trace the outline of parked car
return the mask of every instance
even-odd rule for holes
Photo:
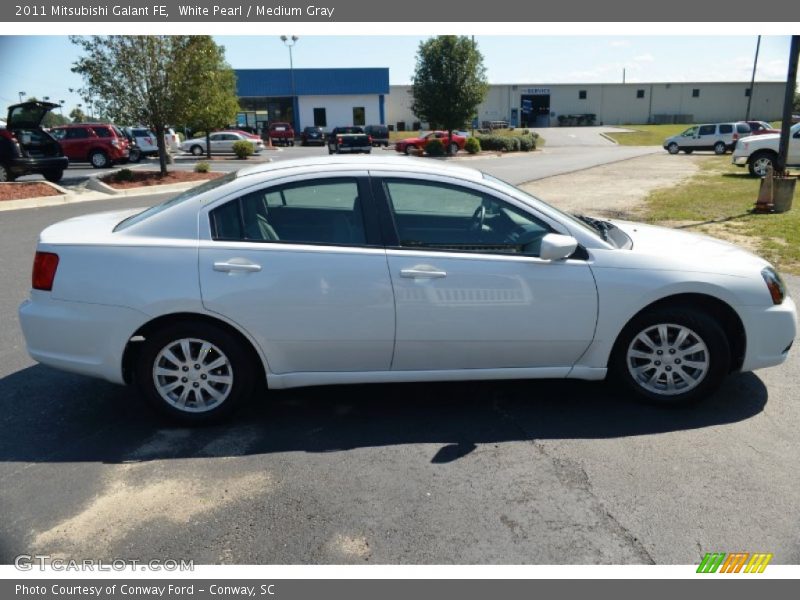
[[[436,139],[440,140],[447,151],[454,154],[463,149],[466,141],[465,137],[454,133],[451,140],[447,131],[434,131],[422,136],[404,139],[395,144],[395,151],[409,155],[423,151],[429,140]]]
[[[321,127],[309,126],[304,128],[301,134],[301,146],[307,146],[313,144],[325,145],[325,134]]]
[[[42,174],[48,181],[55,182],[60,181],[69,161],[65,156],[59,143],[46,131],[40,126],[44,116],[51,110],[59,105],[45,102],[31,101],[13,105],[8,108],[8,117],[0,129],[0,182],[9,182],[19,177],[32,174]]]
[[[751,135],[761,135],[769,133],[780,133],[780,130],[773,127],[768,123],[764,121],[747,121],[747,123],[750,127],[751,131]]]
[[[250,137],[240,133],[227,131],[223,132],[214,132],[209,135],[211,154],[226,154],[233,153],[233,144],[239,141],[245,141],[252,144],[254,153],[258,153],[264,150],[264,146],[263,141],[259,138]],[[206,136],[186,140],[180,147],[184,152],[188,152],[196,156],[201,156],[206,154]]]
[[[369,125],[364,128],[365,133],[371,137],[373,146],[379,147],[380,146],[388,147],[389,143],[389,128],[385,125]]]
[[[294,146],[295,132],[291,124],[283,122],[274,122],[269,125],[268,132],[268,137],[273,145],[281,144],[282,145]]]
[[[40,235],[35,254],[30,297],[20,305],[19,317],[30,356],[56,368],[136,386],[143,398],[168,415],[191,423],[222,418],[251,397],[256,389],[356,383],[543,378],[600,380],[611,374],[638,397],[664,406],[695,402],[713,393],[727,374],[784,363],[796,335],[796,308],[776,270],[765,260],[725,242],[680,230],[566,214],[502,181],[473,169],[394,158],[319,157],[247,167],[200,185],[158,206],[78,216],[48,227]]]
[[[773,168],[778,155],[780,140],[780,133],[749,137],[741,139],[734,149],[732,160],[733,164],[740,167],[747,166],[750,174],[757,177],[764,177],[770,168]],[[800,167],[800,123],[791,126],[786,165],[789,167]]]
[[[219,131],[237,133],[249,138],[256,139],[261,139],[259,135],[240,129],[236,129],[227,128]]]
[[[114,165],[129,162],[129,144],[128,140],[122,131],[114,125],[103,123],[81,123],[60,126],[52,128],[51,132],[60,144],[65,155],[73,162],[90,162],[94,168],[108,168]]]
[[[371,153],[372,145],[372,139],[365,133],[363,128],[358,126],[347,126],[345,127],[337,127],[332,130],[327,140],[328,150],[329,154],[350,153]]]
[[[144,127],[123,127],[122,130],[132,145],[129,149],[129,158],[131,162],[139,162],[142,157],[157,156],[159,152],[157,142],[157,135],[149,129]]]
[[[667,138],[663,143],[663,147],[671,154],[676,154],[681,151],[689,154],[696,150],[712,150],[719,155],[724,154],[728,151],[732,151],[739,139],[751,133],[750,127],[745,121],[723,123],[695,125],[678,135]]]

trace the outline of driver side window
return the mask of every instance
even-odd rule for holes
[[[388,199],[401,247],[434,249],[449,251],[538,255],[542,237],[552,231],[548,225],[528,213],[492,196],[465,188],[432,182],[401,179],[387,179],[383,184],[385,193]]]

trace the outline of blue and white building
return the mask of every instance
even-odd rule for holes
[[[240,106],[237,125],[263,129],[268,123],[281,121],[292,123],[298,132],[307,126],[318,126],[328,131],[338,126],[382,124],[386,123],[386,97],[389,93],[389,68],[359,68],[321,69],[235,69]]]

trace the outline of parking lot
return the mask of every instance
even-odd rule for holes
[[[148,205],[165,199],[163,195],[5,212],[0,222],[0,278],[7,283],[0,291],[0,397],[3,435],[0,441],[0,561],[7,563],[23,552],[82,558],[186,558],[201,563],[666,563],[693,564],[707,551],[772,551],[775,563],[798,563],[800,550],[796,535],[800,482],[795,465],[800,457],[795,438],[800,419],[794,375],[800,367],[797,351],[783,367],[730,377],[714,397],[695,409],[667,411],[632,403],[608,385],[569,381],[376,385],[323,387],[274,392],[255,401],[226,425],[196,429],[169,427],[142,406],[131,390],[37,365],[26,355],[15,309],[28,293],[31,262],[37,233],[50,223],[85,212]],[[517,182],[588,167],[610,157],[603,148],[552,148],[539,155],[468,161]],[[326,150],[298,147],[275,153],[277,159]],[[791,293],[800,298],[798,278],[788,278]],[[636,148],[614,148],[635,155]]]

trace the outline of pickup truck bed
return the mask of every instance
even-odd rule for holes
[[[372,148],[372,139],[365,133],[361,127],[336,127],[328,137],[328,148],[329,154],[340,153],[370,153]]]

